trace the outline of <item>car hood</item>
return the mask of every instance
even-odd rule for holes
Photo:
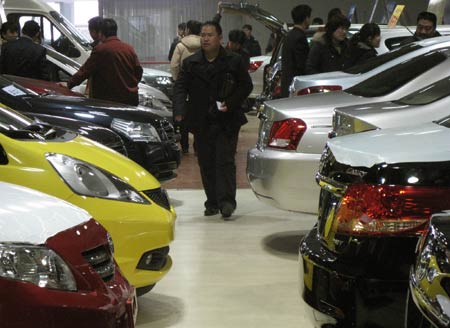
[[[149,85],[143,83],[139,83],[138,88],[139,86],[139,93],[140,93],[147,94],[145,95],[156,97],[154,98],[162,100],[166,101],[170,101],[168,97],[161,91]]]
[[[265,102],[266,106],[287,116],[305,118],[312,115],[315,116],[326,116],[331,118],[331,114],[336,106],[344,106],[356,103],[360,100],[361,102],[366,100],[366,98],[352,95],[342,91],[338,91],[334,92],[308,95],[304,96],[287,98],[269,101]]]
[[[2,207],[0,210],[0,242],[9,242],[39,244],[43,244],[50,237],[60,232],[89,220],[91,217],[87,212],[64,201],[54,197],[35,190],[12,184],[0,182],[0,194],[2,198]]]
[[[171,73],[165,71],[149,68],[143,68],[143,74],[145,74],[153,76],[164,76],[171,77]]]
[[[229,13],[242,15],[251,17],[261,23],[274,33],[282,29],[285,23],[270,13],[262,9],[258,5],[254,5],[246,3],[233,3],[223,2],[219,5],[224,11],[225,13]]]
[[[75,111],[94,112],[100,112],[111,115],[111,117],[122,116],[120,117],[131,116],[138,121],[153,120],[159,120],[163,118],[159,113],[160,111],[141,106],[132,106],[106,101],[82,97],[67,97],[63,96],[51,95],[50,96],[40,97],[34,97],[30,99],[33,107],[40,107],[45,108],[45,106],[52,106],[57,108]]]
[[[327,144],[336,159],[339,163],[356,167],[366,167],[370,168],[374,165],[383,163],[390,164],[397,163],[450,161],[450,143],[447,142],[450,138],[450,129],[434,123],[424,123],[426,124],[417,125],[406,128],[405,127],[379,130],[341,137],[329,140]]]
[[[294,77],[294,81],[297,82],[303,82],[321,80],[337,79],[349,77],[354,76],[354,74],[344,73],[346,72],[340,71],[334,71],[332,72],[322,73],[307,75],[298,76]]]

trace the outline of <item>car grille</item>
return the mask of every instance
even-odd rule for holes
[[[160,120],[159,122],[159,126],[155,126],[162,141],[168,141],[176,143],[176,141],[175,130],[173,126],[169,121],[165,120]]]
[[[105,147],[106,146],[120,153],[125,156],[128,156],[128,154],[126,150],[125,146],[122,140],[119,141],[110,143],[105,143]]]
[[[110,253],[105,246],[99,246],[99,247],[83,252],[82,255],[85,259],[93,268],[99,275],[104,282],[108,282],[114,277],[115,267],[113,257]]]
[[[168,210],[170,210],[170,202],[167,193],[164,189],[160,188],[156,188],[158,189],[155,189],[143,191],[144,194],[148,197],[155,203],[164,208]]]

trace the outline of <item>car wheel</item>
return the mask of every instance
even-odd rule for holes
[[[154,288],[155,284],[154,284],[147,286],[138,288],[136,289],[136,293],[138,297],[139,297],[149,292]]]

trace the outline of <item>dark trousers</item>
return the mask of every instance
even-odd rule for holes
[[[182,121],[181,123],[180,132],[180,144],[182,148],[182,150],[188,150],[189,148],[189,131],[187,127],[185,122]]]
[[[194,134],[194,141],[196,145],[199,166],[203,185],[207,199],[205,203],[205,208],[221,208],[225,203],[229,203],[236,207],[236,172],[235,157],[239,133],[239,128],[234,131],[226,131],[218,125],[210,125],[203,131]]]

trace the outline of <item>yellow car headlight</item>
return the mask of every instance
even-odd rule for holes
[[[108,172],[89,163],[71,157],[66,155],[53,153],[47,153],[46,156],[47,159],[69,187],[76,193],[80,195],[94,197],[110,199],[121,201],[137,203],[151,204],[143,197],[132,187],[124,181]]]

